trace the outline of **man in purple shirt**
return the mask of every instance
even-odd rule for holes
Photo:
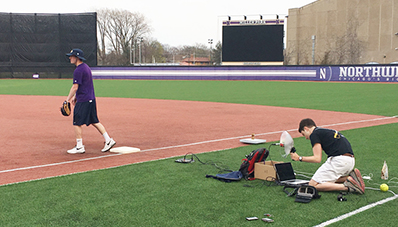
[[[75,64],[76,68],[73,74],[73,84],[66,100],[74,105],[74,109],[73,122],[77,144],[75,147],[66,152],[70,154],[80,154],[85,153],[85,148],[83,144],[82,133],[82,125],[87,125],[85,126],[93,125],[103,136],[105,140],[105,145],[101,152],[108,152],[116,143],[107,133],[104,126],[99,122],[97,114],[96,101],[91,70],[87,64],[82,61],[85,61],[83,50],[77,49],[73,49],[71,52],[66,54],[69,58],[71,64]]]

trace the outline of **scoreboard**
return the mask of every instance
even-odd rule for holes
[[[284,46],[283,42],[284,36],[284,20],[243,20],[239,21],[224,21],[222,29],[222,65],[253,65],[276,64],[283,64],[283,52]]]

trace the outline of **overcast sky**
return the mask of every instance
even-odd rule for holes
[[[275,14],[279,14],[281,19],[288,15],[288,9],[301,7],[317,0],[218,0],[111,0],[65,0],[61,1],[51,0],[8,0],[1,4],[0,11],[7,13],[74,13],[93,12],[97,9],[125,9],[132,12],[137,12],[144,15],[152,29],[151,37],[156,39],[163,44],[168,44],[172,46],[203,44],[208,45],[208,39],[213,39],[215,43],[221,40],[222,21],[227,19],[228,14],[234,20],[241,20],[245,14],[248,19],[259,19],[260,14],[264,15],[265,20],[275,18]]]

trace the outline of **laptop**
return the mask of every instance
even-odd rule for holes
[[[274,164],[277,175],[279,183],[278,181],[278,183],[283,186],[298,186],[306,184],[310,183],[309,182],[309,180],[300,179],[296,179],[294,171],[290,162],[285,162],[287,163],[276,163],[275,166]]]

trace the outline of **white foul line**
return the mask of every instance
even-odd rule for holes
[[[47,164],[34,166],[24,167],[12,169],[4,170],[0,171],[0,174],[3,173],[13,172],[22,170],[26,170],[54,166],[74,163],[93,160],[111,157],[113,157],[122,154],[111,154],[109,155],[101,156],[81,159],[77,160],[63,162]],[[198,142],[186,144],[171,146],[143,150],[140,152],[151,151],[155,151],[168,149],[185,147],[192,146],[209,143],[225,141],[229,140],[233,140],[247,137],[249,135],[243,135],[245,136],[241,136],[226,138]],[[325,127],[351,124],[367,122],[372,121],[376,121],[390,119],[398,117],[398,116],[393,116],[391,117],[386,117],[371,119],[355,121],[339,123],[321,126],[321,127]],[[257,136],[268,135],[279,133],[282,133],[284,130],[280,131],[278,131],[263,133],[256,134]],[[285,130],[288,131],[295,131],[298,129],[288,129],[290,130]]]
[[[395,196],[390,197],[374,203],[364,206],[358,209],[348,213],[335,218],[320,224],[315,226],[316,227],[323,227],[334,223],[342,220],[349,217],[364,211],[379,205],[386,203],[395,199],[398,198],[398,195],[393,195]]]
[[[34,166],[24,167],[13,169],[4,170],[0,171],[0,173],[4,173],[17,171],[22,170],[27,170],[31,169],[47,167],[60,165],[74,163],[84,161],[99,159],[101,158],[113,156],[119,155],[121,154],[111,154],[111,155],[95,157],[82,159],[71,161],[62,162],[56,163],[47,164]]]

